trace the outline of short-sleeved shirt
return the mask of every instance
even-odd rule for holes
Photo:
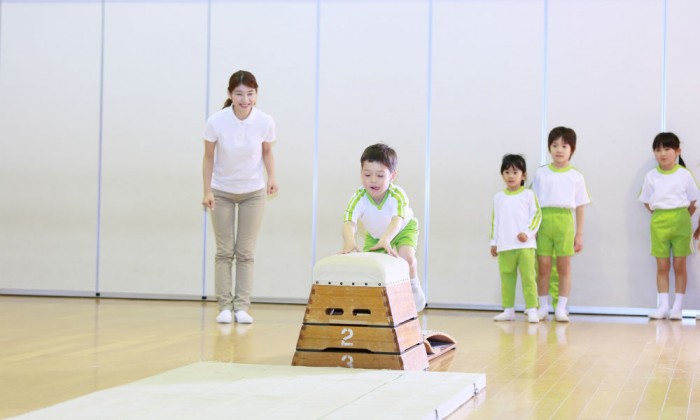
[[[403,230],[413,217],[413,212],[409,205],[409,201],[403,189],[395,185],[391,184],[388,189],[382,202],[378,204],[374,202],[374,200],[363,187],[359,188],[352,196],[346,208],[344,219],[345,222],[350,221],[357,223],[358,220],[362,222],[365,228],[370,235],[375,238],[380,238],[382,234],[386,231],[393,217],[398,216],[401,218],[400,230]]]
[[[230,193],[239,194],[253,192],[265,187],[264,172],[264,165],[262,157],[262,143],[275,141],[275,123],[271,116],[254,107],[246,120],[239,120],[235,115],[232,107],[227,107],[210,116],[206,123],[203,135],[204,141],[217,142],[211,186],[215,189]]]
[[[492,217],[491,240],[491,245],[496,246],[498,251],[527,248],[536,248],[536,241],[535,236],[541,222],[542,215],[537,198],[532,190],[522,187],[518,190],[512,192],[507,190],[501,191],[494,196],[494,201]],[[521,233],[525,233],[529,239],[525,242],[520,242],[516,237]]]
[[[548,207],[552,207],[573,209],[592,203],[582,173],[570,165],[564,168],[557,168],[550,164],[539,168],[533,181],[532,188],[536,195],[542,208]]]
[[[657,166],[646,174],[642,188],[639,197],[640,201],[649,205],[652,210],[661,209],[666,210],[689,207],[692,201],[696,201],[700,196],[697,183],[689,169],[677,164],[670,170],[666,171]]]

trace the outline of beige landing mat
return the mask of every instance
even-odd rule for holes
[[[214,419],[218,418],[247,419],[438,419],[447,416],[485,387],[486,379],[484,374],[440,372],[412,372],[406,371],[259,365],[199,362],[125,385],[93,393],[17,417],[23,419]]]

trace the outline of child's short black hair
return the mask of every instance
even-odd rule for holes
[[[385,144],[380,143],[369,146],[365,149],[361,157],[361,166],[365,161],[372,162],[378,162],[386,166],[392,174],[396,170],[398,159],[396,152],[390,147]]]
[[[572,157],[576,149],[576,139],[577,139],[575,131],[573,129],[566,127],[560,126],[552,129],[549,134],[548,139],[548,150],[550,149],[553,142],[560,138],[567,144],[571,147],[571,155]]]
[[[503,156],[501,168],[501,174],[503,174],[506,170],[510,168],[514,168],[520,170],[524,175],[527,171],[526,166],[526,161],[522,155],[512,154],[507,154]],[[522,182],[521,180],[521,185],[524,185],[524,178]]]

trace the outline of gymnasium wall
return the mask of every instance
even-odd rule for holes
[[[349,196],[359,185],[359,156],[366,145],[382,141],[399,151],[398,183],[406,190],[422,227],[418,257],[430,307],[500,308],[500,285],[496,260],[489,255],[488,235],[493,194],[504,187],[498,171],[503,153],[525,153],[530,176],[547,161],[546,134],[553,126],[564,125],[575,128],[580,142],[571,163],[584,173],[594,203],[586,209],[584,251],[573,259],[572,311],[640,314],[655,304],[655,262],[649,254],[648,213],[636,199],[645,172],[655,166],[650,142],[661,129],[678,133],[687,165],[700,178],[700,128],[695,111],[700,93],[700,27],[700,4],[692,0],[472,0],[109,1],[0,1],[0,293],[196,299],[213,296],[213,234],[201,206],[202,131],[205,118],[223,105],[228,77],[238,68],[253,71],[260,84],[258,106],[276,119],[278,139],[274,149],[280,193],[269,200],[258,244],[255,300],[273,302],[305,302],[314,261],[340,250],[342,214]],[[700,263],[694,255],[688,261],[690,278],[686,308],[700,310]]]

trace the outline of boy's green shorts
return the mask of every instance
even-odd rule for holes
[[[392,248],[397,250],[402,246],[410,246],[416,249],[417,247],[418,233],[418,223],[416,219],[411,219],[407,225],[394,237],[390,243]],[[366,253],[367,252],[378,243],[379,239],[375,238],[366,233],[363,249]],[[385,249],[378,249],[371,252],[381,252],[386,253]]]
[[[671,249],[675,257],[683,257],[693,254],[692,237],[692,227],[690,215],[687,208],[678,208],[676,209],[663,210],[659,209],[653,211],[651,221],[651,253],[654,257],[661,258],[670,258]]]
[[[537,234],[537,256],[572,256],[575,254],[574,249],[574,238],[575,232],[572,210],[567,208],[543,207],[541,224]]]

